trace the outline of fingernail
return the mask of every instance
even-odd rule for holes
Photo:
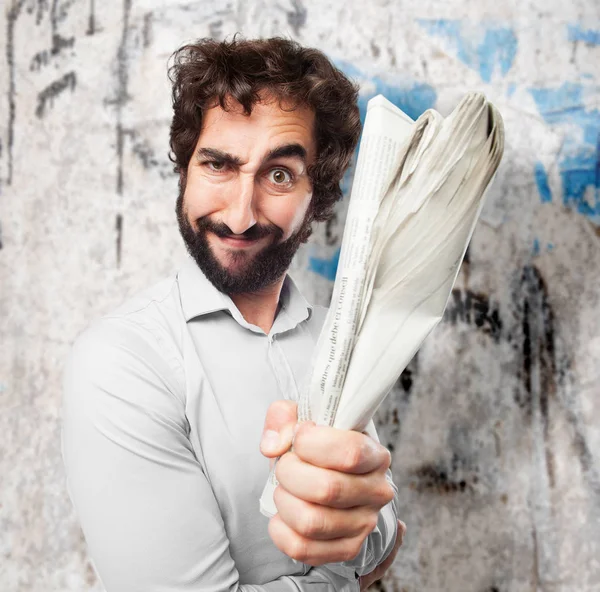
[[[268,430],[263,433],[261,444],[261,448],[266,452],[273,452],[277,451],[280,445],[280,438],[278,432],[272,430]]]

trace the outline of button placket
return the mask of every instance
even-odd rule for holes
[[[268,358],[281,394],[284,399],[298,401],[299,399],[299,391],[293,373],[281,346],[275,335],[269,337],[268,342]]]

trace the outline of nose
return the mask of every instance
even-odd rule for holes
[[[257,223],[255,208],[255,186],[254,179],[250,176],[247,178],[241,178],[234,188],[221,215],[222,221],[236,234],[242,234]]]

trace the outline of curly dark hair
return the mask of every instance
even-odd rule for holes
[[[314,111],[317,152],[316,162],[308,170],[313,190],[311,219],[317,221],[326,221],[332,216],[334,203],[342,197],[340,182],[357,144],[361,127],[357,104],[358,88],[318,50],[304,47],[291,40],[280,38],[245,40],[236,36],[232,40],[220,42],[208,38],[183,46],[172,55],[173,63],[169,69],[169,77],[173,86],[172,93],[174,113],[170,130],[170,159],[175,165],[174,170],[180,174],[180,186],[185,183],[185,174],[201,130],[204,110],[217,105],[227,111],[229,99],[235,99],[248,115],[265,92],[295,107],[306,106]]]

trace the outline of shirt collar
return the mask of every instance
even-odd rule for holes
[[[237,308],[229,296],[219,291],[206,277],[192,258],[188,257],[177,274],[177,278],[183,312],[187,323],[197,317],[226,309],[241,324],[246,325]],[[289,274],[286,274],[280,297],[280,310],[275,320],[273,328],[277,328],[278,333],[292,328],[309,317],[312,311],[312,306],[306,300]],[[280,318],[283,310],[288,320]]]

